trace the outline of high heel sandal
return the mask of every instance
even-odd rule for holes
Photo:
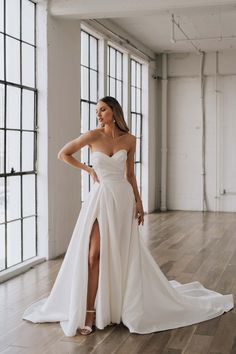
[[[84,327],[79,330],[80,334],[84,335],[88,335],[92,333],[95,329],[95,321],[96,311],[94,310],[87,310],[86,312],[90,313],[94,313],[94,318],[91,326],[85,325]]]

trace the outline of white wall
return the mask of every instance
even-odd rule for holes
[[[202,210],[203,195],[202,190],[203,183],[202,174],[202,117],[200,79],[200,56],[196,54],[168,54],[168,167],[167,190],[167,208],[175,210]],[[236,211],[236,166],[234,159],[236,144],[235,134],[236,128],[235,116],[236,112],[236,51],[220,52],[218,59],[218,75],[216,75],[217,63],[217,53],[207,53],[206,58],[204,72],[206,76],[205,104],[206,108],[206,186],[208,209],[214,211]],[[226,193],[222,195],[224,189]]]
[[[49,237],[48,244],[49,248],[48,255],[52,258],[65,252],[71,237],[80,208],[80,170],[72,167],[57,159],[57,155],[59,151],[64,144],[80,135],[80,21],[57,19],[48,15],[48,117],[44,116],[44,124],[46,124],[48,118],[48,215],[49,222],[48,227],[48,233]]]

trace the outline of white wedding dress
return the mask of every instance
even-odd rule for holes
[[[88,268],[88,255],[90,236],[93,223],[97,219],[99,224],[100,234],[100,256],[99,283],[95,302],[96,314],[96,327],[102,329],[109,324],[122,322],[132,332],[143,334],[185,326],[211,319],[233,308],[233,294],[223,295],[203,287],[197,280],[183,285],[176,281],[167,279],[158,266],[141,238],[137,221],[135,217],[135,200],[133,190],[131,185],[124,176],[127,151],[122,148],[111,157],[99,151],[92,153],[92,163],[100,181],[93,184],[92,188],[87,198],[84,202],[74,229],[70,243],[53,287],[49,296],[32,304],[24,312],[23,319],[33,322],[59,322],[66,336],[75,336],[77,329],[84,326],[86,311]]]

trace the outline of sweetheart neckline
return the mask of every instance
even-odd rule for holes
[[[114,155],[110,156],[105,153],[101,151],[94,151],[90,152],[93,154],[96,153],[100,153],[108,157],[108,158],[112,158],[114,156],[119,152],[121,151],[125,151],[127,153],[129,152],[125,149],[121,149],[119,150],[112,154]]]

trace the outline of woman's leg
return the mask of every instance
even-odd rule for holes
[[[87,310],[93,310],[94,308],[94,304],[96,296],[98,284],[99,270],[100,245],[100,238],[99,225],[97,219],[96,219],[93,225],[91,232],[89,248],[88,263],[88,280],[87,303]],[[85,325],[91,325],[93,321],[94,317],[94,313],[87,312],[86,316],[86,320]]]

